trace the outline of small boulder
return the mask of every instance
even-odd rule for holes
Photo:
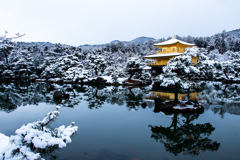
[[[63,93],[63,99],[69,99],[70,95],[65,93],[64,95]]]
[[[143,109],[145,109],[147,105],[146,102],[143,102],[141,105]]]
[[[60,90],[56,90],[54,93],[53,98],[56,99],[62,99],[62,92]]]

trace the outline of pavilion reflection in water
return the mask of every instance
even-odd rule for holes
[[[166,101],[169,100],[174,100],[175,98],[175,93],[166,92],[160,91],[151,91],[150,96],[149,94],[146,98],[145,96],[145,99],[153,100],[158,97],[162,100]],[[200,96],[201,92],[191,92],[193,93],[189,93],[189,100],[202,100],[199,98],[198,97],[199,94]],[[185,100],[187,96],[187,93],[178,93],[178,100]]]

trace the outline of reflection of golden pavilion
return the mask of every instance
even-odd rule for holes
[[[157,91],[152,91],[150,97],[146,97],[145,99],[154,99],[158,97],[163,100],[173,100],[175,99],[175,95],[174,93],[170,93]],[[192,92],[194,93],[189,93],[189,99],[192,100],[200,100],[200,99],[196,97],[200,94],[202,93],[200,92]],[[182,100],[186,99],[187,95],[187,93],[181,94],[180,92],[178,95],[178,99],[181,100]]]

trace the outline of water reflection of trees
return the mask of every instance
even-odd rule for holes
[[[143,99],[149,92],[149,88],[134,88],[114,87],[86,86],[67,84],[63,85],[43,83],[2,83],[0,86],[0,109],[6,112],[10,112],[14,110],[18,107],[30,104],[31,105],[37,105],[42,102],[52,104],[56,104],[53,100],[53,94],[56,89],[60,89],[61,91],[70,95],[68,99],[62,99],[60,102],[63,106],[68,107],[73,107],[79,104],[83,100],[87,100],[89,108],[94,109],[100,108],[106,103],[112,104],[112,105],[116,104],[121,106],[126,105],[129,110],[137,110],[141,105],[144,100]],[[200,95],[198,95],[198,98],[204,100],[200,103],[204,105],[205,109],[211,109],[214,113],[219,114],[223,117],[225,113],[237,114],[238,116],[240,113],[240,84],[224,84],[217,82],[201,82],[200,85],[202,90]]]
[[[147,91],[147,89],[143,88],[132,88],[114,87],[110,87],[99,89],[98,87],[94,86],[88,86],[87,91],[84,93],[85,99],[88,103],[89,108],[93,109],[95,108],[96,109],[102,107],[105,102],[113,105],[116,104],[120,106],[126,104],[127,107],[131,110],[131,109],[136,110],[138,109],[143,101],[143,98]]]
[[[33,103],[34,93],[35,92],[31,89],[33,88],[27,84],[15,83],[10,83],[6,84],[2,83],[1,85],[0,83],[0,109],[7,112],[10,112],[14,110],[19,106]]]
[[[33,105],[37,105],[42,102],[52,104],[60,104],[66,107],[73,107],[79,104],[83,100],[87,101],[89,109],[97,109],[102,107],[105,103],[109,103],[113,105],[116,104],[121,106],[125,104],[130,109],[137,110],[140,106],[143,101],[143,96],[149,92],[146,88],[135,88],[113,87],[109,87],[103,86],[105,87],[95,86],[86,86],[67,84],[63,85],[44,83],[14,83],[4,84],[4,83],[0,85],[0,109],[6,112],[10,112],[16,109],[20,106],[29,105],[27,104]],[[54,91],[58,89],[64,93],[69,94],[69,98],[65,99],[61,99],[58,101],[54,101],[53,98]]]
[[[174,114],[172,118],[172,124],[168,127],[159,126],[155,126],[149,125],[151,129],[152,133],[151,138],[152,138],[164,144],[165,149],[176,156],[180,154],[181,153],[183,153],[183,155],[191,155],[193,156],[198,155],[202,152],[207,151],[217,151],[220,145],[221,144],[217,142],[210,139],[209,137],[215,129],[210,123],[200,124],[194,124],[193,121],[198,118],[199,114],[182,114],[180,118],[178,114]]]
[[[64,100],[61,102],[65,105],[63,106],[71,107],[79,103],[81,99],[80,97],[76,97],[74,86],[68,87],[70,85],[60,86],[55,84],[39,83],[11,83],[5,84],[7,83],[2,83],[0,86],[0,109],[6,112],[10,112],[16,109],[20,106],[31,105],[37,105],[42,102],[52,104],[56,104],[53,100],[53,95],[54,91],[58,88],[60,88],[64,90],[72,89],[72,91],[68,91],[68,93],[72,94],[71,98],[69,99]]]
[[[204,105],[205,109],[210,109],[215,113],[221,115],[221,117],[224,117],[224,114],[227,113],[235,114],[239,115],[240,113],[240,84],[223,84],[220,82],[202,82],[200,83],[202,90],[202,94],[198,97],[205,100],[201,103]]]

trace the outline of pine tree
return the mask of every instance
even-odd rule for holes
[[[128,58],[128,59],[125,71],[127,71],[125,72],[131,76],[127,79],[131,79],[134,75],[134,74],[139,73],[141,73],[143,69],[143,63],[141,63],[139,59],[135,57],[130,57],[132,58]]]

